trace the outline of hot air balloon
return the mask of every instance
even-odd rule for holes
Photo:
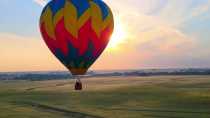
[[[97,59],[102,53],[106,47],[109,41],[111,35],[113,31],[114,25],[113,16],[110,8],[101,0],[51,0],[45,7],[41,15],[40,22],[40,30],[43,38],[48,47],[51,51],[70,72],[74,76],[78,78],[77,76],[84,75],[90,67]]]

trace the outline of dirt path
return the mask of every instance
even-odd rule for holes
[[[72,111],[65,109],[58,108],[53,106],[46,105],[38,103],[25,101],[15,101],[11,103],[13,104],[21,106],[20,105],[22,106],[23,105],[27,107],[31,107],[35,109],[41,110],[47,112],[51,112],[60,113],[64,115],[65,117],[72,118],[102,118],[104,117],[97,116],[90,114],[83,113],[79,112]]]

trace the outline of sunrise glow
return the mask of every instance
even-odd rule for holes
[[[103,0],[108,5],[112,12],[114,17],[114,31],[110,39],[110,41],[106,49],[99,58],[98,58],[90,69],[95,70],[129,69],[150,68],[180,68],[184,67],[188,68],[192,67],[201,68],[210,68],[210,40],[209,36],[210,32],[210,25],[209,21],[210,17],[210,4],[209,0],[183,0],[182,2],[174,0],[169,0],[165,3],[164,0]],[[0,0],[1,17],[0,24],[0,52],[1,56],[0,61],[0,72],[21,71],[31,71],[66,70],[65,66],[50,52],[41,35],[39,27],[39,21],[43,8],[49,0],[26,0],[23,2],[16,0],[11,1],[7,0]]]
[[[125,29],[125,27],[124,27],[119,15],[117,15],[116,17],[115,15],[115,19],[114,23],[115,21],[115,26],[114,31],[111,37],[108,47],[109,50],[112,49],[110,50],[118,48],[119,45],[125,42],[126,36],[127,38],[127,33]]]

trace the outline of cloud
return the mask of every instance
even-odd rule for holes
[[[46,5],[46,1],[44,0],[33,0],[33,1],[42,6],[45,6]]]
[[[48,49],[44,42],[38,38],[21,36],[15,34],[7,33],[0,33],[0,52],[1,56],[0,61],[0,71],[26,71],[53,70],[61,70],[66,69],[60,63],[51,53]]]
[[[183,60],[188,59],[192,56],[192,50],[196,45],[194,40],[190,37],[184,34],[178,30],[170,27],[158,27],[156,28],[149,30],[151,31],[146,31],[139,34],[141,35],[140,39],[144,39],[145,41],[141,43],[140,44],[138,48],[139,51],[143,53],[148,54],[149,56],[145,62],[145,67],[146,65],[148,66],[157,65],[161,67],[173,67],[178,65],[180,66],[181,65]]]
[[[195,37],[195,33],[199,32],[202,36],[204,31],[199,29],[195,32],[189,33],[182,29],[189,29],[193,27],[185,27],[184,23],[192,19],[196,20],[209,10],[210,6],[210,2],[206,2],[204,1],[198,4],[192,3],[192,0],[186,0],[181,2],[176,0],[172,0],[165,2],[165,0],[115,0],[105,0],[107,2],[114,12],[115,17],[119,17],[125,30],[128,35],[123,42],[119,45],[118,50],[106,50],[93,66],[92,69],[132,69],[149,67],[147,68],[164,67],[210,67],[210,51],[209,40],[206,40],[205,48],[203,39],[199,36]],[[65,69],[55,57],[51,53],[40,38],[26,37],[8,33],[9,34],[0,34],[0,51],[1,55],[0,62],[0,71],[5,70],[63,70]],[[43,6],[47,3],[42,0],[33,0],[37,3]]]
[[[191,67],[204,65],[209,66],[207,62],[197,61],[198,58],[200,60],[205,57],[205,59],[210,59],[210,57],[205,55],[209,54],[204,52],[203,48],[199,50],[196,40],[192,37],[188,36],[180,31],[174,28],[163,26],[159,26],[157,27],[153,27],[147,30],[141,31],[137,33],[132,35],[125,43],[121,44],[119,50],[115,51],[111,51],[107,50],[105,52],[99,59],[93,67],[95,69],[101,69],[99,68],[108,69],[127,69],[150,68],[161,68],[184,67]],[[195,54],[195,52],[203,52],[203,54]],[[196,60],[191,61],[195,58]]]
[[[204,53],[204,49],[200,49],[197,40],[193,37],[183,32],[177,27],[172,24],[174,23],[167,22],[159,16],[154,15],[154,16],[134,11],[125,12],[127,11],[119,13],[121,21],[122,21],[125,28],[129,35],[125,39],[124,43],[120,44],[118,50],[115,51],[111,50],[112,51],[107,50],[103,55],[96,63],[92,68],[102,68],[101,65],[108,60],[112,61],[110,62],[108,61],[105,67],[106,69],[110,68],[114,69],[125,68],[131,69],[134,68],[151,67],[149,68],[158,67],[182,67],[206,65],[202,63],[192,63],[192,59],[196,59],[198,57],[203,57],[207,58],[206,53]],[[205,54],[199,54],[195,55],[194,52],[202,52]],[[207,59],[210,59],[209,55]],[[205,62],[207,65],[206,61]]]
[[[192,12],[192,16],[195,17],[200,15],[201,14],[208,12],[210,9],[210,0],[207,1],[207,2],[195,8],[194,9]]]

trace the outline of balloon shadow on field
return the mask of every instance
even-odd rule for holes
[[[21,106],[26,106],[41,110],[48,112],[55,112],[60,113],[64,115],[66,116],[64,117],[75,118],[104,118],[102,117],[90,114],[83,113],[79,112],[72,111],[65,109],[59,108],[52,106],[42,104],[33,102],[23,101],[14,101],[10,103]]]

